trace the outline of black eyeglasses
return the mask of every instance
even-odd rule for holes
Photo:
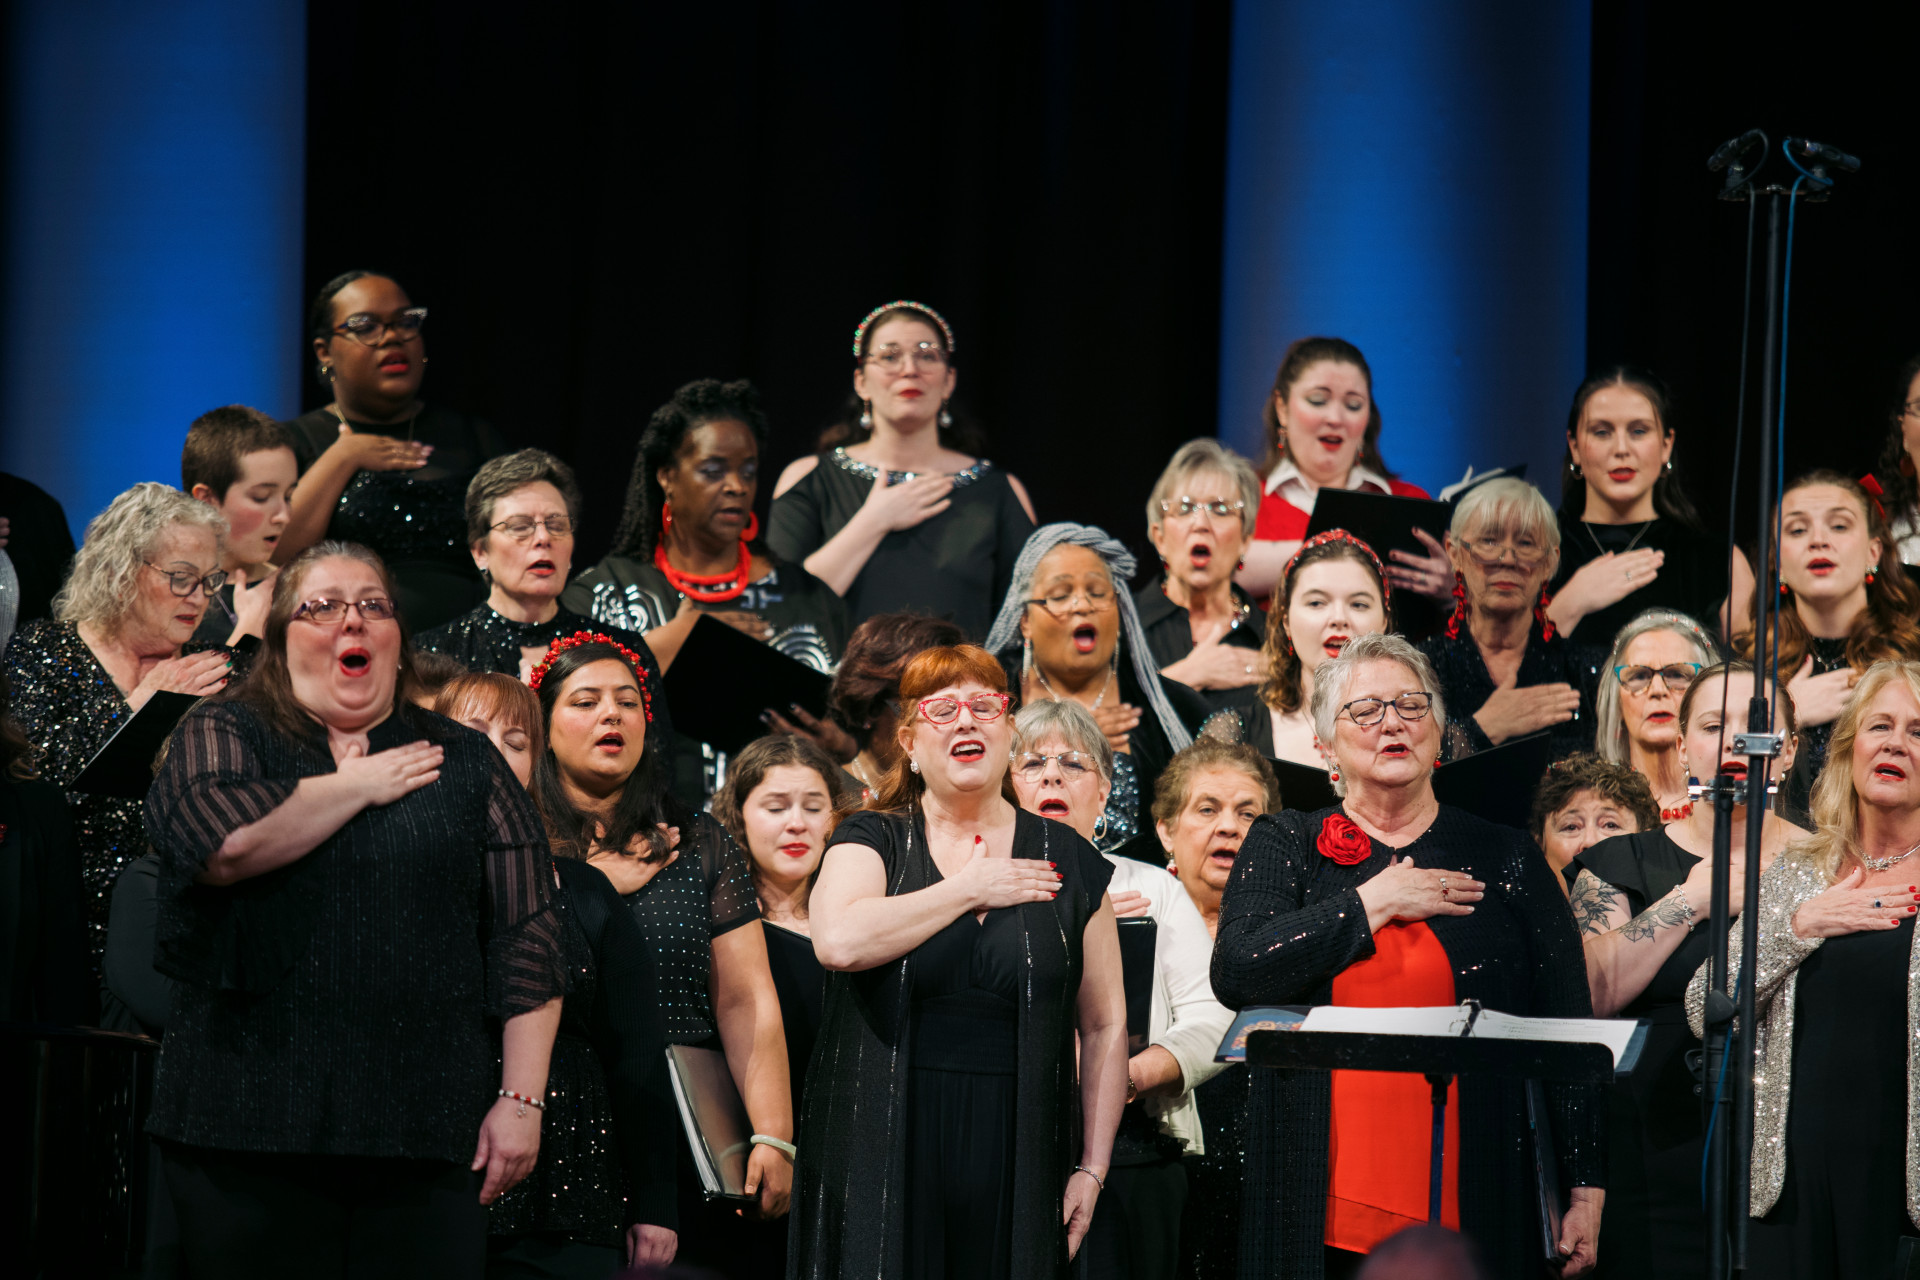
[[[348,608],[356,608],[363,620],[369,622],[394,620],[398,613],[393,601],[387,597],[372,596],[353,602],[321,598],[304,602],[294,610],[293,617],[322,625],[336,625],[344,622]]]
[[[560,538],[568,536],[573,532],[573,523],[567,515],[557,514],[543,517],[536,517],[524,515],[513,517],[489,526],[495,530],[500,531],[516,542],[526,542],[531,538],[537,525],[544,527],[551,538]]]
[[[1655,677],[1659,677],[1670,691],[1677,692],[1685,689],[1703,668],[1700,663],[1683,662],[1670,664],[1657,668],[1644,665],[1613,667],[1614,673],[1621,687],[1627,692],[1638,695],[1646,691]]]
[[[958,717],[960,708],[964,705],[978,722],[996,720],[1005,714],[1011,700],[1008,694],[981,694],[964,701],[948,696],[924,699],[919,702],[919,712],[929,722],[936,725],[952,724]]]
[[[1163,517],[1170,516],[1186,519],[1202,511],[1216,518],[1240,517],[1245,509],[1245,501],[1209,500],[1197,500],[1184,495],[1177,499],[1161,499],[1157,505]]]
[[[350,315],[332,330],[367,347],[378,347],[390,333],[402,342],[408,342],[418,338],[428,313],[426,307],[412,307],[401,311],[390,322],[368,313]]]
[[[1392,707],[1403,721],[1413,721],[1425,718],[1432,709],[1432,694],[1425,692],[1406,692],[1392,699],[1367,698],[1355,700],[1343,705],[1339,714],[1347,716],[1358,726],[1369,727],[1383,722],[1388,708]]]
[[[203,576],[193,571],[175,571],[164,569],[150,562],[142,563],[167,578],[171,592],[176,597],[189,598],[197,588],[203,590],[209,599],[225,584],[228,576],[225,571],[217,570]]]

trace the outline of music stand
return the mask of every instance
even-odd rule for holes
[[[1455,1076],[1466,1073],[1579,1083],[1611,1083],[1616,1075],[1613,1054],[1604,1044],[1537,1040],[1474,1038],[1470,1036],[1403,1035],[1278,1029],[1252,1031],[1248,1037],[1246,1062],[1255,1067],[1379,1071],[1425,1075],[1432,1088],[1432,1114],[1429,1221],[1438,1224],[1441,1219],[1445,1111],[1448,1087]]]

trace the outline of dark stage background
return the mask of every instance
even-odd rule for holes
[[[551,448],[578,466],[590,504],[580,563],[599,556],[616,520],[639,427],[678,384],[698,376],[753,378],[775,424],[761,509],[780,466],[807,449],[847,394],[850,328],[871,305],[903,295],[941,307],[957,327],[961,403],[987,429],[990,455],[1026,480],[1042,517],[1097,521],[1144,550],[1144,497],[1169,451],[1214,423],[1230,3],[1011,4],[824,13],[792,2],[658,7],[601,22],[498,4],[383,6],[347,1],[311,10],[306,284],[361,264],[395,273],[432,312],[428,395],[491,417],[515,440]],[[1743,211],[1718,201],[1703,162],[1715,144],[1753,125],[1825,139],[1866,159],[1828,205],[1803,208],[1794,263],[1788,468],[1835,464],[1857,473],[1878,450],[1894,367],[1919,346],[1912,104],[1902,100],[1914,47],[1882,23],[1793,28],[1633,0],[1595,6],[1588,358],[1649,363],[1675,385],[1682,463],[1705,515],[1723,521],[1737,369]]]

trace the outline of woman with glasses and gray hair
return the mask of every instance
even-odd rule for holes
[[[1252,599],[1232,581],[1252,534],[1261,496],[1259,480],[1246,460],[1205,436],[1182,444],[1164,469],[1147,502],[1148,532],[1164,571],[1135,593],[1136,606],[1153,658],[1162,675],[1195,689],[1216,710],[1243,700],[1238,692],[1260,681],[1265,671],[1259,655],[1263,629]]]
[[[1097,1217],[1087,1245],[1090,1275],[1172,1280],[1181,1257],[1180,1225],[1188,1188],[1183,1156],[1206,1152],[1194,1089],[1221,1071],[1213,1056],[1233,1017],[1213,996],[1208,974],[1212,944],[1205,922],[1176,879],[1140,861],[1106,855],[1114,870],[1108,892],[1116,917],[1150,919],[1158,926],[1148,1027],[1129,1056],[1127,1105],[1117,1131],[1107,1189],[1113,1207]],[[1012,780],[1021,808],[1066,824],[1090,839],[1107,800],[1114,752],[1088,711],[1075,702],[1059,701],[1029,704],[1016,715]]]
[[[1398,635],[1358,636],[1319,670],[1311,704],[1317,730],[1333,756],[1342,804],[1312,814],[1286,811],[1256,820],[1235,859],[1220,911],[1212,973],[1215,994],[1232,1009],[1269,1005],[1450,1006],[1469,999],[1518,1016],[1585,1017],[1592,1011],[1580,941],[1545,859],[1526,835],[1437,803],[1431,779],[1446,725],[1445,701],[1429,661]],[[1352,1274],[1361,1255],[1399,1228],[1427,1218],[1429,1165],[1423,1137],[1431,1124],[1429,1087],[1417,1076],[1354,1072],[1255,1072],[1248,1127],[1240,1264],[1242,1276]],[[1477,1240],[1496,1274],[1521,1275],[1537,1267],[1539,1232],[1531,1146],[1522,1083],[1482,1076],[1454,1083],[1443,1185],[1443,1221]],[[1605,1108],[1599,1088],[1549,1083],[1546,1088],[1560,1182],[1572,1191],[1557,1245],[1569,1277],[1593,1267],[1605,1177]]]
[[[1125,546],[1097,527],[1062,522],[1043,526],[1029,537],[1015,565],[1011,585],[985,645],[1009,672],[1019,704],[1070,699],[1088,709],[1116,754],[1110,794],[1093,836],[1096,848],[1109,853],[1150,828],[1153,784],[1171,756],[1188,743],[1210,709],[1197,692],[1159,674],[1132,596],[1124,589],[1135,569],[1135,559]]]
[[[1544,731],[1551,733],[1551,759],[1592,748],[1601,651],[1560,638],[1545,611],[1545,588],[1559,561],[1560,535],[1554,512],[1540,492],[1527,482],[1503,476],[1469,490],[1455,503],[1446,544],[1456,575],[1456,609],[1442,631],[1421,644],[1457,717],[1446,756],[1469,754]]]
[[[1649,609],[1631,620],[1616,636],[1598,682],[1596,753],[1607,763],[1628,766],[1646,778],[1660,806],[1661,823],[1677,821],[1691,813],[1687,772],[1679,751],[1680,703],[1697,674],[1720,659],[1706,631],[1690,617],[1667,609]]]
[[[217,510],[161,483],[140,483],[117,497],[90,524],[65,585],[55,599],[55,617],[25,624],[13,638],[5,656],[14,716],[35,748],[35,764],[42,776],[65,787],[100,748],[158,691],[202,696],[223,688],[233,668],[232,653],[191,639],[226,575],[220,570],[228,524]],[[67,792],[82,864],[91,959],[96,970],[100,967],[114,883],[128,864],[146,854],[140,802],[97,793]]]

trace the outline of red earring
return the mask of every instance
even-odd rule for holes
[[[1865,577],[1866,584],[1870,586],[1874,583],[1877,569],[1872,565],[1866,570]]]
[[[1457,639],[1461,625],[1465,622],[1467,615],[1467,606],[1463,575],[1456,569],[1453,595],[1456,602],[1454,611],[1446,625],[1444,635],[1449,639]]]
[[[663,499],[661,514],[663,535],[670,534],[673,521],[672,507],[670,499]]]
[[[742,540],[748,542],[755,540],[759,532],[759,525],[756,513],[750,512],[749,520],[743,532]]]
[[[1790,595],[1790,591],[1788,586],[1784,581],[1780,583],[1779,590],[1782,597],[1786,597]]]

